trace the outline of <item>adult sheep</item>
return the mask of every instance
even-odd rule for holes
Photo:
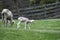
[[[12,26],[14,22],[13,17],[13,16],[12,12],[8,9],[3,9],[1,13],[2,15],[2,22],[5,28],[7,25],[8,21],[10,21],[11,26]]]

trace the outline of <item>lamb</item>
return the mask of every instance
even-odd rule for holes
[[[8,21],[10,21],[11,27],[14,23],[13,16],[12,12],[8,9],[3,9],[1,13],[2,15],[2,22],[5,28],[7,25]]]
[[[22,21],[23,22],[25,23],[25,30],[27,26],[27,24],[34,22],[34,20],[31,20],[25,17],[19,17],[18,19],[17,28],[19,28]],[[30,26],[28,25],[29,30],[30,28]]]

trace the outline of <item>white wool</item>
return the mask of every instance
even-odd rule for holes
[[[14,23],[13,16],[12,12],[8,9],[3,9],[1,13],[2,15],[2,21],[5,27],[7,24],[6,25],[7,21],[12,25],[10,26],[12,26],[13,21]],[[11,19],[11,20],[8,19],[12,18]],[[6,15],[3,15],[4,14]],[[11,22],[9,22],[9,21],[10,21]],[[4,22],[5,22],[5,23],[4,24]]]
[[[33,20],[31,20],[25,17],[19,17],[18,19],[17,28],[19,28],[22,21],[23,22],[25,23],[25,30],[27,26],[27,23],[31,23],[35,21]],[[30,30],[30,27],[29,28]]]

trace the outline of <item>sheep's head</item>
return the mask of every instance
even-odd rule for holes
[[[12,20],[12,24],[16,23],[14,22],[16,21]]]
[[[33,20],[30,20],[30,22],[34,22],[36,20],[31,19]]]

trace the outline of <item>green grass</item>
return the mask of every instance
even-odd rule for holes
[[[60,20],[55,20],[51,19],[49,20],[38,20],[34,23],[32,25],[33,28],[36,29],[55,29],[56,31],[56,29],[59,30],[60,30]]]
[[[51,20],[47,19],[49,20],[35,20],[35,22],[34,22],[30,24],[29,24],[32,30],[33,29],[49,29],[60,30],[60,19],[49,19]],[[14,21],[16,21],[12,28],[16,28],[17,26],[17,20]],[[21,23],[21,29],[25,28],[24,27],[24,23]],[[0,20],[0,27],[2,27],[2,24]],[[9,23],[7,28],[11,28],[10,27]],[[28,29],[28,28],[27,27],[27,29]]]
[[[12,26],[14,27],[10,27],[8,23],[8,27],[2,27],[2,23],[0,19],[0,40],[60,40],[60,32],[45,32],[35,31],[31,31],[32,29],[41,30],[53,30],[57,31],[55,30],[60,31],[60,19],[49,19],[47,20],[37,20],[33,23],[30,24],[31,30],[28,30],[28,27],[27,30],[22,30],[24,27],[24,23],[21,24],[21,30],[20,30],[16,28],[17,24],[17,20],[14,21],[16,21],[14,25]]]
[[[1,28],[0,33],[0,40],[60,40],[60,35],[59,37],[60,33],[45,33],[47,32],[43,33],[37,32],[24,30],[2,30]]]

